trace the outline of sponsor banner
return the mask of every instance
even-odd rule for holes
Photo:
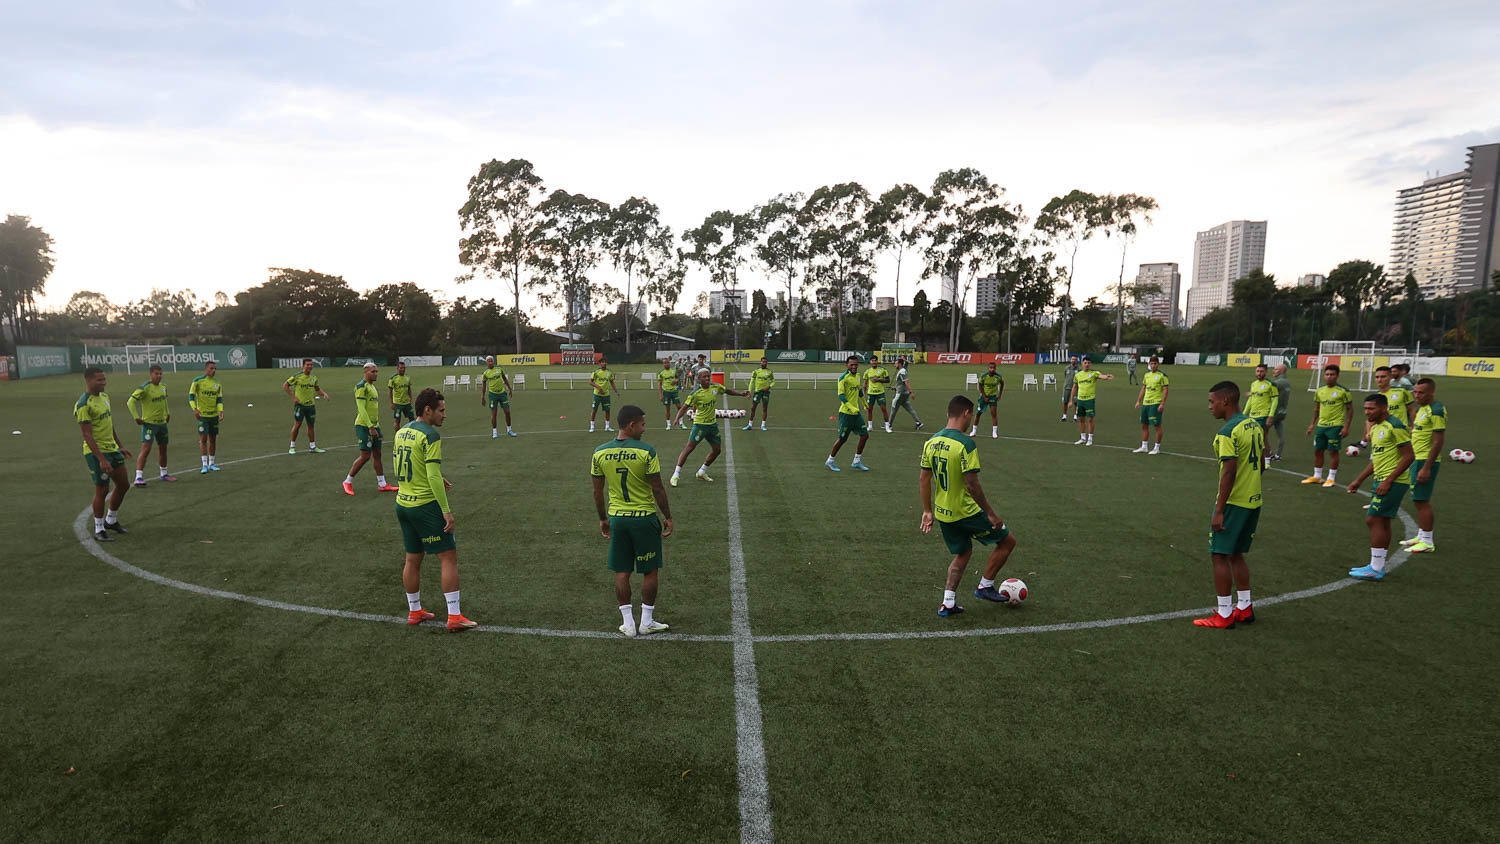
[[[1203,355],[1201,359],[1201,365],[1208,366],[1220,366],[1224,365],[1224,360],[1225,356],[1221,354],[1211,354],[1207,355]]]
[[[1174,356],[1173,363],[1176,365],[1190,365],[1195,366],[1200,364],[1201,353],[1177,352]]]
[[[1338,365],[1340,361],[1338,355],[1322,356],[1314,354],[1301,354],[1297,356],[1297,369],[1320,369],[1327,364],[1331,364]]]
[[[444,365],[442,356],[436,355],[402,355],[397,358],[397,362],[405,362],[408,366],[417,367],[436,367]]]
[[[459,356],[446,356],[442,359],[445,366],[471,367],[483,367],[485,364],[485,356],[481,355],[461,355]]]
[[[540,353],[542,354],[517,354],[495,355],[498,366],[507,367],[546,366],[552,363],[552,354]],[[561,360],[561,353],[557,357]]]
[[[383,356],[366,356],[362,357],[338,357],[334,358],[334,365],[340,367],[354,367],[361,368],[367,363],[373,363],[379,366],[383,366],[387,364],[387,358]]]
[[[740,363],[753,362],[757,363],[762,356],[766,356],[766,349],[738,349],[736,350],[711,350],[709,359],[711,363]]]
[[[927,352],[925,362],[937,364],[986,365],[991,362],[1001,365],[1034,364],[1038,363],[1038,355],[1027,353],[981,353],[959,352]]]
[[[1412,374],[1420,376],[1447,375],[1448,357],[1432,357],[1430,358],[1416,358],[1412,363]]]
[[[771,363],[821,363],[823,358],[823,352],[814,350],[767,350],[766,355]]]
[[[75,372],[90,366],[97,366],[111,372],[118,371],[145,372],[152,363],[173,363],[179,371],[200,369],[205,362],[215,361],[221,369],[253,369],[256,365],[255,347],[248,345],[220,345],[186,346],[181,345],[173,347],[154,347],[150,350],[143,348],[127,351],[127,347],[103,346],[73,347],[69,352]]]
[[[1127,354],[1112,354],[1103,355],[1103,363],[1110,364],[1124,364],[1128,363],[1132,356]]]
[[[1261,362],[1261,355],[1257,353],[1237,353],[1227,355],[1227,365],[1231,367],[1253,367],[1258,366]]]
[[[1500,358],[1454,357],[1448,357],[1446,367],[1446,375],[1463,377],[1500,378],[1500,371],[1497,371],[1497,365],[1500,365]]]
[[[68,347],[26,346],[17,346],[17,364],[18,374],[21,379],[68,373],[72,372]]]
[[[835,351],[826,351],[822,352],[822,360],[826,363],[845,363],[851,355],[857,357],[861,361],[867,360],[867,355],[858,351],[842,350]]]
[[[280,369],[302,369],[303,361],[309,358],[305,357],[279,357],[273,358],[273,367]],[[333,358],[327,357],[311,356],[315,367],[321,368],[333,366]]]

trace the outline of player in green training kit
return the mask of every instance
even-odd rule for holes
[[[387,387],[393,415],[394,428],[398,429],[403,425],[403,420],[412,421],[416,418],[412,406],[411,379],[406,375],[407,363],[403,360],[398,360],[396,372],[388,381]]]
[[[1142,438],[1140,446],[1131,453],[1160,454],[1163,432],[1163,420],[1165,405],[1169,392],[1169,380],[1165,373],[1160,372],[1160,358],[1153,355],[1148,362],[1148,372],[1141,377],[1141,388],[1135,405],[1140,411],[1141,434]],[[1150,429],[1153,425],[1156,430],[1155,447],[1148,447],[1150,443]]]
[[[1409,479],[1418,525],[1418,536],[1399,543],[1411,553],[1435,553],[1434,526],[1434,515],[1430,501],[1434,491],[1445,446],[1447,423],[1447,411],[1443,404],[1435,400],[1435,381],[1427,376],[1417,380],[1413,393],[1416,408],[1411,429],[1411,442],[1414,456]]]
[[[509,396],[511,386],[504,369],[496,365],[496,359],[489,355],[486,359],[487,367],[479,377],[482,390],[482,402],[486,402],[491,411],[492,439],[498,439],[498,412],[503,409],[507,425],[506,434],[512,438],[518,435],[513,431]],[[606,421],[609,415],[606,407]]]
[[[1287,368],[1286,363],[1280,363],[1273,371],[1273,378],[1272,382],[1276,387],[1278,392],[1277,403],[1271,423],[1271,427],[1275,430],[1277,441],[1277,446],[1270,458],[1275,461],[1280,461],[1283,457],[1286,440],[1285,427],[1285,421],[1288,414],[1292,389],[1290,381],[1286,376]]]
[[[382,458],[382,436],[379,426],[379,393],[375,383],[378,376],[378,365],[368,361],[364,366],[362,380],[355,386],[354,393],[356,408],[355,434],[359,452],[342,484],[343,493],[351,496],[355,495],[353,480],[365,463],[373,461],[377,477],[377,492],[396,492],[400,488],[388,484],[384,472]]]
[[[682,402],[680,390],[681,382],[685,368],[674,369],[669,362],[664,362],[661,370],[657,374],[657,383],[660,401],[664,408],[665,430],[671,430],[673,426],[674,413],[681,410]]]
[[[1274,383],[1268,379],[1268,368],[1263,362],[1255,367],[1255,376],[1248,389],[1248,396],[1245,406],[1245,414],[1260,424],[1264,430],[1268,429],[1270,418],[1274,414],[1279,398],[1279,391]]]
[[[1016,546],[1016,541],[988,501],[979,481],[980,462],[976,444],[964,431],[972,425],[976,414],[971,400],[961,395],[952,398],[948,406],[946,427],[932,436],[924,445],[920,462],[919,489],[923,510],[919,526],[922,533],[929,534],[936,519],[947,548],[954,556],[948,569],[943,598],[938,609],[939,617],[950,617],[965,611],[956,602],[956,591],[972,555],[973,540],[992,547],[987,565],[974,594],[981,599],[1002,603],[1006,601],[995,589],[995,579]]]
[[[162,383],[163,369],[158,365],[151,365],[149,372],[149,380],[143,383],[131,393],[126,405],[135,421],[141,429],[141,447],[137,462],[134,485],[138,487],[145,487],[144,469],[154,442],[159,454],[159,480],[174,483],[177,479],[168,472],[168,424],[170,417],[167,389]]]
[[[1300,481],[1303,485],[1320,484],[1326,488],[1336,486],[1336,474],[1340,463],[1342,439],[1347,436],[1352,418],[1353,401],[1350,392],[1338,383],[1340,369],[1337,365],[1329,364],[1323,370],[1324,385],[1317,389],[1314,396],[1314,417],[1306,432],[1314,438],[1315,457],[1313,475]],[[1331,452],[1331,461],[1326,482],[1323,477],[1324,452]]]
[[[441,473],[442,447],[438,429],[445,423],[446,407],[443,393],[428,387],[417,395],[414,409],[418,419],[397,431],[393,445],[394,470],[398,484],[395,513],[402,535],[405,554],[402,579],[408,602],[408,625],[416,625],[433,618],[434,614],[422,608],[420,592],[420,568],[426,553],[436,553],[441,565],[441,585],[447,607],[446,627],[451,632],[459,632],[479,626],[461,613],[454,517],[447,496],[452,486]]]
[[[188,396],[195,417],[200,448],[201,474],[221,471],[216,463],[216,445],[221,423],[225,416],[221,383],[216,380],[216,361],[207,361],[204,374],[196,377],[190,384]]]
[[[752,399],[748,421],[743,430],[747,431],[751,430],[754,423],[756,408],[760,407],[762,411],[761,431],[765,431],[769,415],[769,404],[771,397],[771,391],[775,384],[775,377],[768,366],[768,359],[763,356],[760,360],[760,366],[751,372],[750,377],[749,391]]]
[[[693,412],[694,418],[688,441],[680,453],[670,482],[673,487],[677,487],[683,466],[700,441],[708,440],[712,450],[695,475],[699,480],[711,482],[712,478],[706,472],[716,459],[722,450],[720,428],[716,412],[720,395],[745,397],[750,394],[746,391],[737,391],[712,382],[711,372],[707,368],[698,370],[698,388],[688,395],[679,414],[679,419],[688,412]]]
[[[916,413],[912,404],[915,391],[911,388],[908,371],[908,362],[904,357],[897,359],[897,371],[895,375],[894,399],[892,403],[891,414],[893,419],[903,408],[915,421],[915,430],[920,430],[925,426]]]
[[[1081,370],[1073,376],[1074,414],[1079,423],[1080,438],[1073,444],[1078,445],[1092,446],[1094,441],[1097,388],[1097,381],[1102,380],[1113,380],[1113,375],[1101,373],[1092,369],[1090,359],[1085,356],[1081,362]]]
[[[1384,579],[1386,560],[1392,537],[1391,520],[1399,515],[1400,504],[1410,484],[1408,470],[1415,458],[1409,430],[1402,420],[1389,415],[1387,398],[1379,393],[1366,396],[1363,407],[1365,417],[1370,424],[1369,434],[1371,449],[1370,461],[1346,490],[1352,494],[1357,492],[1363,482],[1373,474],[1377,482],[1365,517],[1370,534],[1370,560],[1368,564],[1350,569],[1348,575],[1358,579],[1378,581]]]
[[[607,360],[601,356],[598,363],[598,368],[589,376],[592,389],[592,401],[589,432],[595,432],[595,417],[601,406],[604,411],[604,431],[610,431],[611,397],[619,393],[615,380],[615,373],[609,370]]]
[[[657,600],[660,569],[664,562],[662,538],[671,536],[674,528],[666,493],[660,478],[660,462],[655,449],[641,441],[646,426],[644,409],[628,404],[620,411],[618,437],[595,448],[591,461],[592,487],[601,536],[609,540],[608,568],[614,572],[616,600],[623,621],[618,629],[627,638],[669,630],[669,625],[653,618]],[[642,604],[639,626],[632,613],[631,573],[642,573]]]
[[[863,375],[865,393],[867,400],[868,423],[873,424],[874,409],[878,405],[882,412],[885,432],[891,433],[890,416],[886,400],[886,392],[890,379],[889,371],[882,364],[877,356],[872,355],[868,367]]]
[[[112,541],[111,532],[123,534],[128,532],[118,520],[118,513],[129,487],[126,465],[131,453],[120,447],[112,416],[111,403],[106,393],[107,377],[100,367],[87,367],[83,374],[86,390],[75,403],[74,415],[82,434],[84,458],[94,485],[92,508],[94,519],[94,538],[100,542]]]
[[[1251,597],[1250,575],[1245,555],[1250,549],[1261,511],[1264,440],[1264,426],[1240,412],[1240,390],[1232,381],[1222,381],[1210,388],[1209,407],[1213,417],[1224,422],[1214,438],[1213,448],[1220,465],[1217,496],[1211,522],[1209,549],[1212,559],[1218,610],[1213,614],[1193,621],[1194,626],[1225,629],[1255,621]]]
[[[979,399],[974,426],[967,432],[970,437],[977,435],[977,422],[988,407],[992,421],[992,438],[998,438],[998,404],[1002,397],[1005,385],[1003,376],[998,373],[996,363],[991,361],[986,372],[977,376]]]
[[[1412,390],[1398,385],[1394,376],[1392,367],[1382,366],[1375,369],[1374,376],[1376,390],[1387,398],[1389,416],[1400,421],[1410,430],[1415,409]],[[1358,445],[1360,449],[1369,448],[1369,423],[1367,422],[1361,439]]]
[[[320,387],[318,377],[313,375],[314,361],[310,358],[304,358],[302,366],[302,371],[288,378],[284,384],[284,392],[293,400],[294,424],[290,434],[288,454],[296,454],[296,440],[302,425],[306,422],[309,445],[308,453],[323,453],[327,450],[317,447],[315,429],[316,408],[315,403],[317,398],[328,399],[328,394]]]
[[[869,432],[862,405],[863,397],[861,382],[858,372],[859,357],[852,355],[846,359],[846,373],[837,381],[837,392],[839,403],[837,415],[838,425],[838,436],[825,463],[826,467],[835,473],[841,471],[835,459],[837,454],[851,434],[858,434],[859,438],[856,445],[856,451],[852,464],[852,469],[868,472],[869,468],[863,463],[862,455],[868,440]]]

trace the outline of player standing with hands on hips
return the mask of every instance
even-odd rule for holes
[[[1366,397],[1363,407],[1364,414],[1370,426],[1368,435],[1371,447],[1370,461],[1347,489],[1347,493],[1356,493],[1363,482],[1373,474],[1377,481],[1365,520],[1370,532],[1370,560],[1368,564],[1349,569],[1349,576],[1358,579],[1378,581],[1384,579],[1387,556],[1392,537],[1391,520],[1399,515],[1400,504],[1410,484],[1408,470],[1414,460],[1409,431],[1403,421],[1389,414],[1388,401],[1385,395],[1377,393]]]
[[[83,443],[83,453],[94,487],[92,506],[94,521],[94,538],[100,542],[114,541],[111,532],[123,534],[128,532],[119,521],[118,513],[129,487],[126,464],[131,455],[119,445],[119,439],[114,426],[110,400],[105,391],[107,376],[100,367],[87,367],[83,374],[87,391],[75,402],[74,417],[80,427]]]

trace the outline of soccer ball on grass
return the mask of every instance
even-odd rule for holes
[[[1008,578],[1000,583],[997,587],[998,592],[1009,606],[1018,606],[1026,600],[1029,594],[1028,586],[1021,579],[1015,578]]]

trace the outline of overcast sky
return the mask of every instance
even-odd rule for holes
[[[1395,190],[1463,166],[1466,145],[1500,140],[1500,5],[1493,2],[1135,3],[648,1],[633,2],[386,2],[14,0],[0,5],[0,210],[27,216],[54,236],[57,264],[45,302],[60,308],[75,290],[96,289],[123,303],[157,286],[232,293],[265,280],[267,267],[308,268],[343,276],[356,288],[414,280],[446,297],[501,295],[492,283],[457,284],[457,214],[468,178],[488,159],[529,158],[548,184],[613,202],[646,195],[679,232],[718,208],[745,210],[777,193],[854,179],[876,193],[905,180],[926,188],[940,170],[971,165],[989,175],[1029,214],[1068,189],[1151,194],[1162,207],[1128,254],[1127,275],[1141,262],[1178,261],[1189,283],[1194,233],[1230,219],[1268,219],[1266,269],[1285,282],[1354,257],[1386,262]],[[1098,294],[1120,271],[1116,245],[1092,240],[1081,253],[1076,292]],[[894,266],[884,262],[875,295],[891,295]],[[907,266],[900,298],[909,302],[916,267]],[[683,310],[705,282],[690,276]]]

